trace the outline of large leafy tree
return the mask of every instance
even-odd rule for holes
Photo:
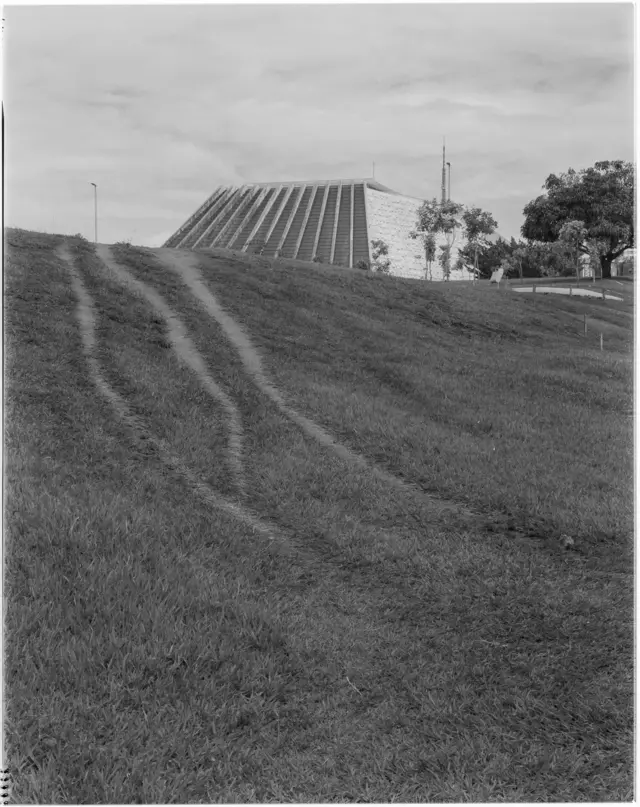
[[[629,162],[618,160],[597,162],[594,166],[577,172],[572,169],[560,176],[550,175],[543,186],[546,192],[525,206],[524,211],[525,221],[521,229],[523,237],[531,241],[556,242],[565,223],[572,221],[581,221],[586,231],[585,242],[579,247],[582,252],[599,255],[603,278],[611,276],[611,262],[628,248],[634,246],[634,166]]]

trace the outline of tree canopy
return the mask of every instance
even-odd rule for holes
[[[559,242],[554,243],[536,242],[516,242],[512,239],[511,249],[507,255],[502,259],[501,264],[505,270],[505,277],[511,278],[520,277],[549,277],[572,274],[575,270],[575,261],[567,257],[563,243]]]
[[[513,238],[509,241],[500,236],[495,241],[489,242],[485,248],[478,253],[478,273],[479,277],[489,278],[492,274],[502,263],[503,259],[508,258],[519,245]],[[463,262],[467,265],[472,265],[474,261],[474,249],[466,245],[460,251],[460,256]]]
[[[425,252],[426,264],[426,278],[431,280],[431,267],[436,255],[436,235],[443,234],[447,242],[440,246],[439,261],[442,267],[444,279],[449,279],[451,267],[451,251],[456,235],[456,230],[461,227],[461,214],[464,209],[462,205],[451,201],[440,202],[435,198],[424,202],[418,210],[418,219],[415,230],[410,232],[410,237],[421,240]]]
[[[529,241],[558,242],[563,225],[571,221],[581,221],[586,231],[585,243],[581,247],[581,251],[599,256],[603,277],[610,277],[611,261],[634,245],[634,168],[632,163],[619,160],[597,162],[594,166],[577,172],[572,169],[558,176],[551,174],[543,186],[546,192],[527,204],[524,209],[525,221],[521,229],[522,235]]]
[[[473,266],[478,274],[483,273],[479,266],[481,256],[491,246],[488,238],[496,229],[497,223],[491,214],[477,207],[466,207],[450,200],[442,202],[434,198],[423,203],[418,212],[418,219],[415,230],[410,233],[411,237],[419,239],[423,244],[427,267],[426,278],[431,279],[431,267],[436,255],[436,234],[444,235],[445,243],[440,245],[438,259],[446,279],[450,278],[452,249],[457,232],[461,232],[466,245],[459,251],[458,266],[468,265]]]
[[[500,236],[478,253],[478,275],[482,278],[489,278],[495,270],[502,266],[505,271],[504,276],[510,278],[522,277],[527,278],[574,274],[576,265],[575,256],[568,258],[562,242],[551,243],[519,241],[512,237],[508,240]],[[466,265],[473,265],[474,250],[466,245],[460,251],[461,258]]]
[[[459,262],[463,265],[471,265],[476,276],[483,274],[480,269],[480,256],[488,250],[491,244],[488,237],[494,233],[497,227],[497,222],[491,214],[478,207],[467,207],[462,214],[462,220],[463,236],[466,242],[465,246],[459,251]]]

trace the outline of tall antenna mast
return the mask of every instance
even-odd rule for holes
[[[444,206],[446,199],[446,166],[445,143],[445,139],[443,136],[443,146],[442,169],[442,178],[441,193],[442,205]]]

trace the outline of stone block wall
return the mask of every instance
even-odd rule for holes
[[[412,198],[381,192],[367,187],[366,194],[367,221],[369,242],[380,239],[385,242],[389,247],[388,257],[390,261],[390,273],[395,276],[415,278],[424,278],[425,263],[420,242],[409,237],[409,232],[415,228],[420,201]]]
[[[426,264],[421,240],[411,238],[409,234],[416,226],[419,208],[423,200],[383,192],[367,187],[366,195],[367,220],[369,241],[382,240],[387,244],[391,275],[406,278],[424,279]],[[432,266],[432,280],[443,280],[442,270],[436,256]],[[471,276],[465,271],[451,271],[451,280],[468,280]],[[457,259],[460,236],[459,232],[452,249],[451,263],[453,267]],[[439,237],[436,242],[438,255],[440,245],[445,243],[444,237]]]

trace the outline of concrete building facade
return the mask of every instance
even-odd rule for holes
[[[164,247],[203,249],[218,247],[263,255],[326,263],[353,268],[372,263],[372,242],[383,241],[388,250],[389,274],[400,277],[425,279],[426,267],[422,243],[409,235],[416,227],[418,209],[424,200],[399,194],[373,179],[363,179],[283,183],[262,183],[231,187],[218,187],[205,203],[165,242]],[[437,260],[433,262],[430,280],[443,280],[443,272]],[[449,279],[470,279],[470,273],[453,269]],[[455,266],[459,243],[453,243],[451,265]],[[440,238],[437,247],[445,242]]]

